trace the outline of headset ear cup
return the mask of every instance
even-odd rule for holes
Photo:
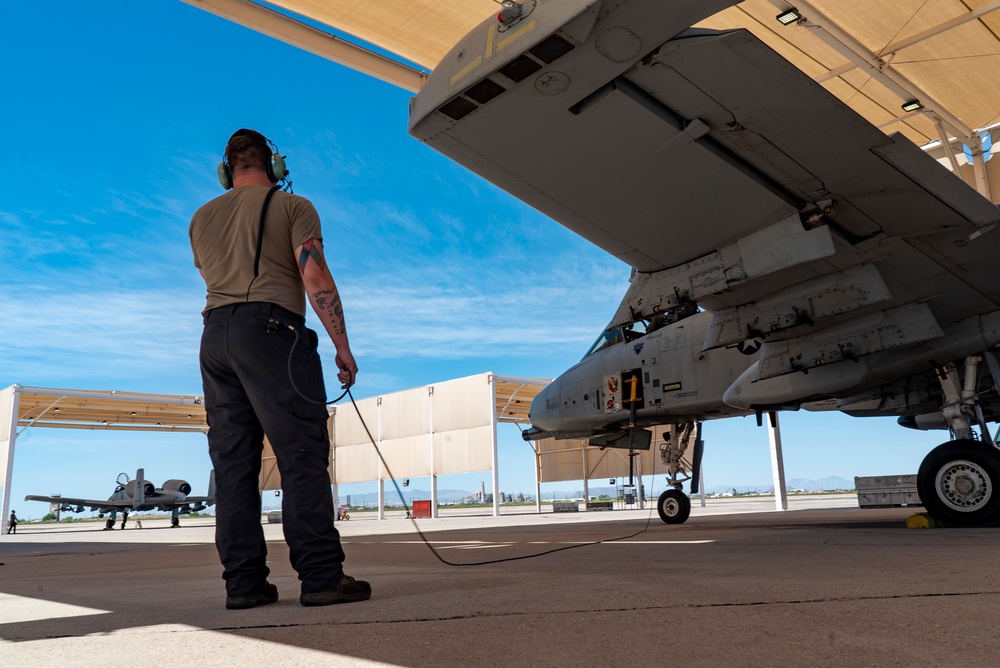
[[[271,162],[268,165],[268,176],[274,184],[286,178],[289,172],[286,167],[284,157],[278,153],[273,153]]]
[[[217,176],[222,187],[226,190],[232,189],[233,187],[232,175],[229,166],[226,162],[220,162],[217,168]]]

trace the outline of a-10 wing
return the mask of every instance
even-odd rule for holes
[[[634,87],[629,98],[664,116],[674,113],[680,127],[708,129],[681,163],[715,162],[687,177],[683,193],[657,202],[664,215],[662,233],[644,233],[629,224],[613,223],[619,237],[632,236],[645,257],[633,256],[633,266],[641,270],[670,269],[637,278],[615,319],[621,322],[688,298],[715,315],[705,349],[756,338],[764,341],[757,380],[941,337],[949,326],[996,311],[1000,302],[1000,275],[994,269],[995,248],[988,233],[1000,219],[999,209],[900,135],[884,135],[745,30],[672,39],[646,65],[620,77]],[[720,179],[742,180],[756,184],[755,198],[730,197],[740,188],[728,188]],[[699,177],[716,182],[690,206],[683,205]],[[788,205],[785,221],[767,224],[780,202]],[[661,301],[649,301],[650,292],[661,295]]]
[[[64,509],[87,508],[94,511],[108,511],[112,509],[123,509],[134,510],[133,500],[99,500],[63,497],[29,495],[24,498],[28,501],[38,501],[61,504]],[[150,496],[137,510],[150,510],[159,508],[168,509],[193,505],[212,505],[216,502],[214,497],[204,496],[186,496],[183,501],[174,501],[166,502],[158,500],[156,496]]]
[[[635,246],[629,262],[640,271],[685,267],[735,244],[750,249],[749,263],[781,263],[781,258],[769,257],[768,248],[783,249],[792,242],[782,234],[754,247],[754,236],[765,235],[770,222],[785,214],[804,228],[827,229],[832,242],[804,240],[810,233],[790,225],[784,234],[798,234],[806,248],[815,250],[808,268],[796,268],[793,258],[774,275],[741,276],[731,272],[707,294],[699,295],[699,304],[713,311],[744,304],[792,285],[860,265],[874,265],[892,297],[875,302],[883,309],[929,299],[941,324],[997,309],[1000,277],[991,267],[993,250],[988,238],[977,238],[1000,220],[999,209],[900,135],[886,136],[750,34],[743,30],[671,40],[646,65],[620,77],[634,87],[625,97],[650,112],[673,115],[689,134],[693,126],[707,131],[677,163],[688,174],[671,185],[657,203],[663,228],[651,233],[620,219],[605,226]],[[682,129],[659,152],[664,153],[686,140]],[[741,182],[754,183],[754,196],[740,197]],[[735,263],[723,261],[725,272]],[[686,275],[702,275],[690,267]]]
[[[75,508],[88,508],[95,511],[109,510],[113,508],[132,509],[132,502],[129,500],[99,500],[65,497],[57,497],[33,495],[29,495],[25,497],[25,501],[39,501],[59,504],[64,508],[70,509]]]
[[[1000,219],[998,209],[902,136],[885,135],[747,31],[682,30],[657,48],[649,40],[673,28],[665,24],[697,3],[674,3],[672,11],[634,0],[619,11],[618,25],[589,28],[578,17],[559,28],[537,14],[538,38],[523,39],[522,55],[506,54],[465,75],[438,67],[413,107],[410,132],[631,265],[636,270],[629,293],[611,324],[633,321],[690,301],[714,315],[704,349],[756,340],[764,343],[750,380],[759,381],[875,353],[958,338],[974,331],[999,330],[1000,274],[995,269],[994,227]],[[870,373],[863,383],[852,377],[817,394],[851,391],[876,378]],[[941,354],[945,361],[983,349],[983,345],[969,342]],[[519,69],[548,58],[539,75],[512,83]],[[451,54],[458,58],[484,38],[472,33]],[[885,371],[882,379],[909,375],[911,368]],[[706,14],[717,10],[713,3],[703,3]],[[924,369],[935,355],[925,352]]]

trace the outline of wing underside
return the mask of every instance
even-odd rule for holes
[[[28,501],[38,501],[59,504],[63,507],[83,507],[95,511],[107,511],[113,509],[134,509],[133,502],[129,500],[99,500],[76,498],[29,495],[24,498]],[[201,497],[189,496],[180,502],[158,503],[155,497],[149,499],[137,510],[147,510],[160,509],[169,510],[175,507],[182,507],[200,504],[210,505],[215,503],[215,497]]]
[[[25,501],[39,501],[60,504],[64,507],[85,507],[95,511],[114,508],[131,509],[132,505],[131,501],[123,501],[99,500],[65,497],[56,497],[32,495],[25,496]]]

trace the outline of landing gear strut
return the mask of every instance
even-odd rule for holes
[[[683,492],[683,482],[690,480],[692,493],[699,489],[698,473],[700,466],[702,447],[700,437],[701,423],[685,423],[673,426],[669,435],[665,434],[665,440],[660,447],[661,460],[667,465],[668,483],[672,489],[668,489],[660,495],[657,504],[658,515],[663,522],[669,524],[679,524],[688,520],[691,510],[691,498]],[[687,456],[691,457],[694,463],[688,462]]]

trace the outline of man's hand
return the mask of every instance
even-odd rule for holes
[[[342,384],[341,389],[349,389],[355,382],[358,370],[355,360],[352,353],[347,347],[343,349],[338,349],[336,357],[336,363],[339,369],[338,378]]]

